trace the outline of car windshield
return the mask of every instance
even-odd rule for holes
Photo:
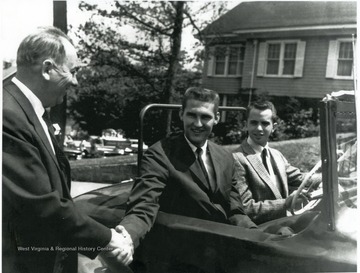
[[[355,232],[356,228],[354,224],[356,221],[357,213],[357,134],[356,117],[354,93],[348,92],[349,94],[342,94],[345,92],[336,92],[324,99],[321,109],[321,137],[322,169],[323,179],[325,205],[329,219],[328,226],[330,230],[338,230],[342,232]]]
[[[347,112],[337,112],[336,127],[336,137],[337,157],[338,155],[337,163],[339,195],[338,202],[341,207],[346,206],[352,208],[357,208],[357,200],[356,196],[357,190],[357,146],[356,123],[356,117],[355,112]]]

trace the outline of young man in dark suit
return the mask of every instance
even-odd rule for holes
[[[276,124],[277,114],[274,105],[268,101],[259,101],[251,104],[247,110],[247,118],[246,127],[248,134],[247,138],[234,153],[236,173],[237,185],[246,212],[253,221],[258,224],[286,216],[291,206],[292,200],[295,192],[289,191],[296,189],[304,179],[304,175],[298,168],[291,166],[281,152],[275,149],[269,147],[268,142],[270,136],[273,131]],[[314,176],[314,179],[320,182],[320,176]],[[297,199],[301,203],[302,199]]]
[[[233,178],[234,162],[232,155],[220,146],[208,140],[210,134],[214,125],[218,124],[220,116],[218,111],[219,97],[217,93],[211,90],[200,88],[189,88],[184,95],[182,106],[179,114],[183,124],[184,133],[180,135],[166,138],[156,143],[145,152],[142,162],[140,176],[136,180],[129,199],[126,214],[119,226],[126,229],[130,234],[135,246],[137,246],[146,233],[151,229],[159,210],[163,212],[252,228],[257,226],[245,215],[238,193],[235,188],[235,182]]]
[[[2,272],[23,273],[77,272],[77,251],[91,258],[96,257],[102,249],[104,254],[112,256],[113,260],[128,264],[132,259],[130,243],[123,235],[97,222],[80,212],[74,204],[70,195],[70,165],[58,145],[47,117],[45,109],[61,103],[69,86],[77,84],[75,72],[78,61],[76,51],[67,36],[58,29],[53,27],[41,28],[27,37],[20,44],[17,57],[17,75],[3,87],[3,107],[2,200]]]

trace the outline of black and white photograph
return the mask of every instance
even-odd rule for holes
[[[357,207],[358,128],[360,97],[357,90],[358,58],[357,27],[358,4],[356,0],[320,1],[195,0],[191,1],[59,0],[2,0],[0,4],[0,55],[3,61],[1,91],[1,210],[2,226],[1,273],[279,273],[358,272],[359,253],[357,247],[360,216]]]

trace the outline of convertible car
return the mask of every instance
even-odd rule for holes
[[[322,101],[320,108],[321,132],[321,160],[308,174],[303,184],[299,188],[295,198],[305,198],[299,191],[307,189],[307,205],[300,209],[292,208],[292,216],[274,220],[260,225],[258,229],[250,229],[160,212],[153,228],[135,252],[134,260],[129,268],[106,263],[99,258],[92,260],[80,255],[79,272],[204,272],[208,273],[243,272],[353,272],[357,272],[357,229],[359,225],[357,207],[357,137],[354,93],[342,92],[326,96]],[[79,196],[74,199],[80,208],[93,217],[111,227],[115,226],[124,215],[126,204],[133,182],[129,180],[122,183],[100,189]],[[304,187],[308,179],[317,172],[322,172],[322,182],[318,188]],[[277,232],[287,227],[292,229],[295,233],[286,235]]]

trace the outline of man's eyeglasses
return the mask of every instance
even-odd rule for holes
[[[56,70],[62,73],[66,73],[66,74],[70,73],[73,77],[76,76],[77,72],[79,71],[82,66],[81,65],[79,66],[73,67],[72,69],[68,70],[68,68],[64,69],[65,66],[63,64],[61,67],[59,66],[54,62],[53,61],[53,65]]]

